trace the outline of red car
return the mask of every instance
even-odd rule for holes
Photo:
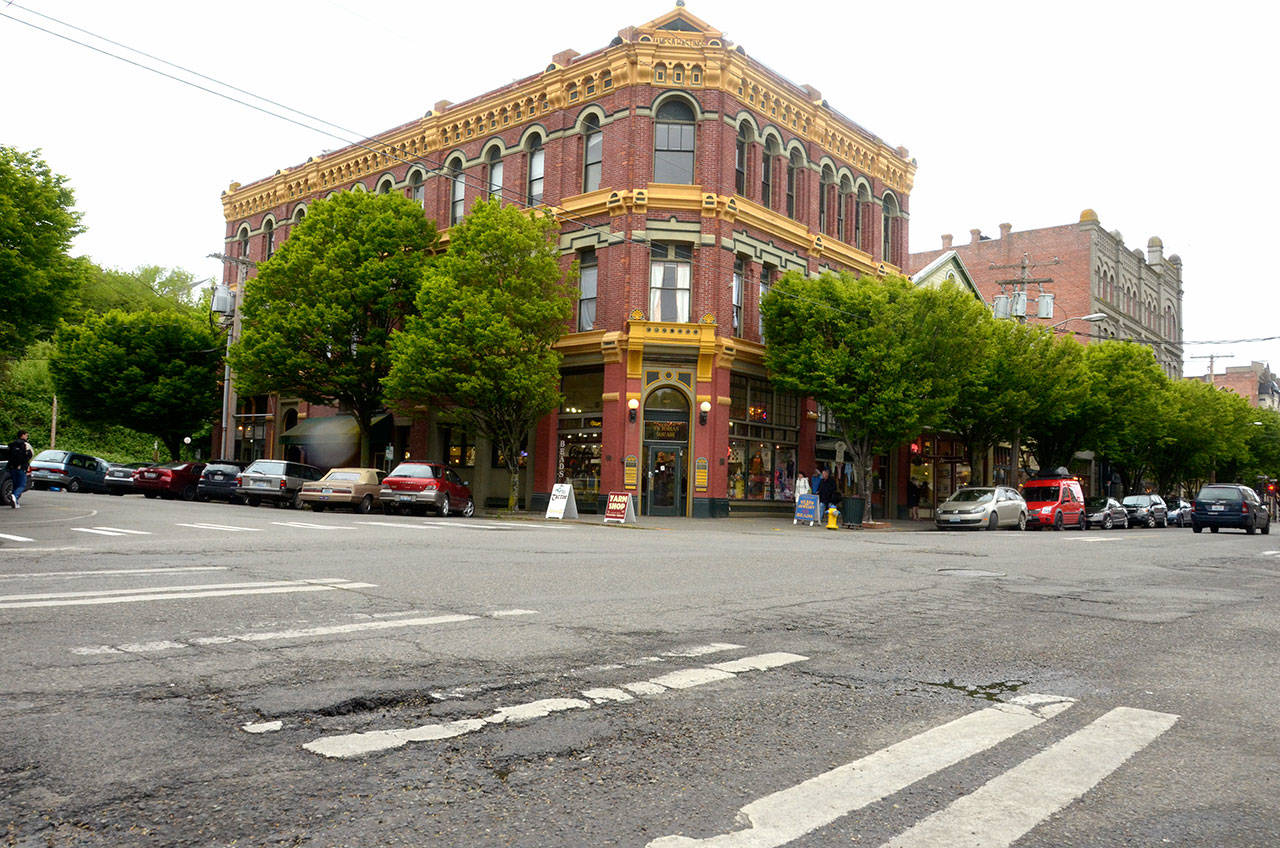
[[[188,501],[196,499],[201,474],[206,463],[178,462],[164,465],[152,466],[135,470],[132,476],[134,490],[142,493],[147,498],[182,499]]]
[[[443,517],[459,511],[464,517],[474,515],[475,506],[469,484],[463,481],[453,469],[438,463],[411,460],[407,460],[395,468],[382,482],[380,497],[384,512],[388,514],[404,510],[420,515],[430,508]]]
[[[1066,527],[1082,530],[1087,528],[1087,514],[1084,498],[1078,478],[1062,474],[1045,473],[1023,484],[1022,494],[1027,506],[1029,528],[1051,527],[1055,530],[1061,530]]]

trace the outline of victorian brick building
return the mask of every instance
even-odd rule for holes
[[[561,223],[560,244],[566,268],[575,258],[582,268],[576,315],[561,340],[564,405],[530,433],[527,503],[536,510],[558,480],[573,483],[580,507],[593,507],[610,489],[636,492],[645,513],[726,516],[730,506],[790,499],[796,473],[813,470],[820,421],[813,402],[775,390],[766,377],[758,304],[776,277],[792,269],[813,275],[827,269],[879,274],[905,267],[909,198],[915,167],[904,148],[895,148],[833,109],[813,87],[793,84],[755,60],[681,6],[656,20],[620,31],[608,46],[587,54],[559,52],[541,72],[460,104],[440,102],[426,115],[358,145],[327,154],[248,185],[233,183],[223,197],[228,254],[255,261],[267,257],[313,200],[340,191],[404,192],[444,229],[464,216],[476,199],[497,194],[507,202],[550,209]],[[484,440],[445,424],[434,409],[397,415],[386,437],[395,454],[446,460],[464,468],[482,500],[503,494],[507,478]],[[280,451],[285,418],[318,414],[285,397],[242,401],[239,414],[263,416],[263,452]],[[226,282],[241,286],[245,272],[229,263]]]
[[[952,249],[963,261],[984,299],[991,304],[998,295],[1012,293],[1014,286],[1000,282],[1021,278],[1023,257],[1027,257],[1028,277],[1052,281],[1025,287],[1032,302],[1026,312],[1029,322],[1059,327],[1086,344],[1093,339],[1130,339],[1150,346],[1159,365],[1171,379],[1182,377],[1182,264],[1177,254],[1165,258],[1160,238],[1149,238],[1146,251],[1127,248],[1119,232],[1105,230],[1093,210],[1085,210],[1077,223],[1019,232],[1002,223],[999,238],[990,238],[973,229],[969,245],[953,245],[951,235],[944,235],[939,250],[911,254],[909,264],[916,271]],[[1053,295],[1051,317],[1037,318],[1037,297],[1042,290]],[[1096,323],[1080,321],[1079,317],[1101,313],[1106,318]]]

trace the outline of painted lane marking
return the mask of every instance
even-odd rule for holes
[[[110,531],[122,534],[131,535],[152,535],[151,532],[104,526],[97,526],[96,529],[103,531]]]
[[[581,696],[543,699],[519,705],[498,708],[494,713],[482,718],[461,720],[417,727],[370,731],[321,737],[303,745],[304,749],[328,758],[349,758],[403,746],[411,742],[440,740],[474,732],[492,724],[529,721],[563,711],[588,709],[603,703],[633,700],[626,692],[611,687],[583,690]],[[659,694],[675,689],[684,689],[720,680],[734,678],[736,674],[705,668],[683,669],[655,679],[626,685],[621,688],[637,694]],[[775,653],[761,656],[774,658],[769,664],[770,668],[782,665],[780,658],[787,655],[790,663],[805,661],[809,658],[800,655]]]
[[[2,533],[0,533],[0,538],[18,542],[34,542],[35,540],[31,538],[22,536]]]
[[[335,581],[326,580],[304,581],[262,581],[231,583],[177,585],[108,590],[96,590],[9,595],[0,595],[0,601],[58,599],[143,593],[180,592],[226,588],[230,589],[293,585],[302,582],[327,583],[331,582],[344,583],[343,578]]]
[[[78,606],[170,600],[186,600],[198,598],[327,591],[342,589],[354,589],[373,588],[377,584],[340,581],[302,581],[298,582],[252,584],[258,588],[200,590],[194,591],[167,589],[153,590],[145,589],[133,590],[142,594],[99,593],[91,597],[54,598],[0,603],[0,609],[66,606]]]
[[[434,526],[419,524],[412,524],[382,521],[361,521],[357,524],[371,526],[390,527],[404,529],[413,529],[418,530],[435,529]]]
[[[328,530],[351,530],[356,528],[339,525],[318,524],[305,522],[296,521],[294,522],[270,522],[274,525],[305,529]]]
[[[650,841],[646,848],[675,848],[679,846],[703,846],[719,848],[776,848],[828,824],[845,815],[895,793],[912,784],[1037,725],[1071,706],[1073,700],[1065,698],[1037,707],[1014,703],[1001,704],[961,717],[793,786],[747,804],[739,811],[739,821],[746,821],[748,827],[699,840],[674,834]]]
[[[517,617],[537,614],[537,611],[517,608],[516,609],[498,610],[486,614],[490,617],[496,618],[513,617]]]
[[[126,533],[110,530],[98,528],[88,528],[74,527],[69,529],[74,532],[78,532],[109,536],[122,536],[127,535]]]
[[[255,528],[207,523],[178,523],[174,526],[202,529],[209,529],[230,532],[261,532],[263,528]]]
[[[252,734],[259,734],[273,732],[277,731],[283,728],[283,720],[276,720],[267,722],[249,723],[242,725],[241,729]]]
[[[73,571],[43,572],[34,572],[0,575],[0,580],[44,578],[73,578],[91,576],[106,576],[148,574],[201,572],[228,569],[222,566],[194,566],[190,567],[168,567],[129,569]]]
[[[1042,821],[1069,805],[1173,726],[1179,716],[1120,706],[953,803],[886,843],[884,848],[927,848],[940,845],[1003,848],[1013,843]]]
[[[1272,550],[1264,551],[1259,554],[1262,556],[1274,556],[1280,554],[1280,551]]]
[[[161,641],[132,645],[109,646],[105,645],[79,647],[71,649],[72,654],[90,655],[153,652],[185,648],[240,643],[248,643],[305,638],[455,623],[481,619],[481,615],[461,614],[443,614],[435,616],[419,616],[395,619],[384,618],[374,621],[293,629],[280,631],[254,632],[191,638],[187,642]]]

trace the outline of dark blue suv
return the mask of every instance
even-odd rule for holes
[[[1270,517],[1267,509],[1254,490],[1246,486],[1237,484],[1210,484],[1202,487],[1193,502],[1191,521],[1194,533],[1199,533],[1207,526],[1212,533],[1217,533],[1221,527],[1238,528],[1251,535],[1258,531],[1265,535],[1269,534]]]

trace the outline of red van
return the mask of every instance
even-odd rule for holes
[[[1027,527],[1034,528],[1052,527],[1055,531],[1070,527],[1084,531],[1087,526],[1087,516],[1082,490],[1078,479],[1065,474],[1046,473],[1027,481],[1022,488],[1022,494],[1027,506],[1028,518]]]

